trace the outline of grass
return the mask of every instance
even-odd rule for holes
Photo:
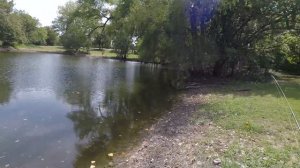
[[[226,167],[230,168],[235,167],[300,167],[300,130],[298,130],[286,103],[279,93],[274,83],[259,83],[233,82],[220,88],[215,88],[207,95],[208,101],[206,104],[200,106],[197,113],[194,117],[194,122],[201,123],[209,121],[213,121],[218,126],[225,131],[218,131],[207,137],[207,141],[214,139],[216,134],[227,143],[228,147],[224,152],[216,151],[214,152],[223,159],[222,167]],[[281,75],[279,81],[300,122],[300,77],[294,76],[287,76]],[[234,136],[227,137],[230,133]]]
[[[21,45],[16,47],[21,51],[32,52],[48,52],[61,53],[65,51],[65,49],[61,46],[43,46],[27,45]]]
[[[21,45],[17,47],[20,51],[29,52],[42,52],[57,53],[61,53],[65,52],[65,49],[61,46],[44,46],[26,45]],[[92,49],[90,52],[89,56],[96,57],[114,58],[117,58],[117,54],[111,50],[109,49],[105,49],[102,51],[96,49]],[[139,59],[138,55],[130,53],[127,58],[129,60],[137,60]]]
[[[102,50],[104,51],[97,50],[93,49],[95,50],[91,50],[89,55],[95,57],[100,57],[115,58],[117,57],[117,54],[111,50],[107,49]],[[129,53],[127,57],[127,59],[132,60],[138,60],[139,58],[139,56],[135,54]]]

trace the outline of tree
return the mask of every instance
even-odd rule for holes
[[[37,31],[41,31],[38,29],[39,21],[35,18],[34,18],[28,14],[24,11],[15,11],[14,14],[19,21],[21,22],[22,26],[22,30],[24,33],[26,37],[25,41],[22,42],[27,43],[28,43],[32,44],[36,42],[37,38],[39,38],[38,35],[42,35]]]
[[[0,40],[3,44],[1,45],[8,46],[12,46],[18,43],[32,44],[33,43],[44,43],[45,34],[43,30],[39,28],[38,27],[39,23],[37,19],[34,18],[28,14],[23,11],[15,10],[13,10],[14,4],[13,6],[13,1],[1,0],[0,3],[0,19],[1,23],[0,28]]]
[[[45,28],[41,27],[42,28],[37,28],[31,35],[31,44],[40,45],[46,45],[47,34],[47,30]]]
[[[100,0],[79,0],[75,3],[71,2],[60,8],[60,15],[54,23],[64,39],[64,44],[77,50],[81,48],[88,49],[92,42],[97,43],[100,49],[105,38],[109,36],[113,41],[113,47],[120,57],[126,59],[130,47],[136,44],[141,60],[168,64],[175,67],[179,71],[189,72],[190,75],[205,75],[226,76],[247,71],[266,72],[275,65],[287,61],[292,64],[298,64],[298,48],[300,24],[300,18],[299,14],[300,6],[300,0],[277,0],[271,1],[249,0],[145,0],[120,0],[116,1]]]
[[[88,52],[93,40],[97,34],[97,30],[100,28],[104,29],[109,20],[108,11],[110,11],[106,8],[104,6],[105,1],[97,0],[80,0],[77,2],[69,2],[64,6],[59,8],[59,15],[52,24],[54,24],[54,28],[62,34],[62,42],[65,48],[71,50],[78,52],[80,48],[85,48],[87,52]],[[105,22],[101,22],[103,18],[107,18]]]
[[[61,41],[64,47],[69,50],[73,52],[78,53],[81,48],[84,47],[88,50],[91,45],[91,43],[87,36],[86,35],[86,30],[83,28],[85,24],[85,21],[81,19],[77,18],[78,19],[74,20],[72,24],[68,25],[68,29],[66,31],[61,37]]]
[[[0,1],[0,42],[1,40],[3,44],[1,45],[8,46],[13,45],[13,44],[17,39],[18,35],[22,34],[21,33],[20,25],[19,23],[15,24],[12,24],[16,22],[17,21],[13,18],[15,17],[11,15],[13,10],[13,1],[1,0]]]
[[[75,18],[74,14],[78,6],[79,5],[75,2],[69,1],[64,6],[60,6],[58,9],[58,17],[56,18],[55,19],[52,24],[55,31],[59,32],[60,34],[64,34],[68,28],[68,26],[72,23],[74,16]]]
[[[45,27],[45,28],[47,32],[46,44],[50,46],[53,46],[57,44],[58,42],[58,34],[53,28],[49,27]]]
[[[101,31],[96,31],[94,37],[94,42],[93,40],[94,47],[98,47],[99,49],[106,48],[110,48],[112,47],[111,44],[112,39],[110,35],[108,33],[104,33]]]
[[[233,69],[243,60],[242,65],[250,65],[254,62],[258,62],[256,60],[254,48],[255,44],[269,35],[274,36],[283,32],[289,28],[289,20],[293,18],[294,6],[297,0],[292,0],[287,3],[283,0],[267,1],[262,1],[254,0],[248,1],[237,0],[233,1],[222,1],[217,10],[210,27],[210,33],[215,39],[219,47],[220,53],[220,57],[214,67],[214,74],[218,76],[225,72],[226,67]],[[235,50],[239,55],[235,54],[231,56],[227,54],[229,50]]]

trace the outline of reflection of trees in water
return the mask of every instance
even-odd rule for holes
[[[9,78],[10,68],[11,68],[9,60],[7,58],[9,57],[3,56],[5,57],[0,57],[0,104],[1,104],[9,102],[10,96],[12,91],[11,87],[11,83],[9,82]]]
[[[9,102],[11,91],[11,86],[10,86],[11,84],[4,78],[0,77],[0,104],[2,104],[8,102]]]
[[[80,100],[82,109],[69,113],[68,116],[73,122],[76,135],[85,143],[77,144],[79,155],[74,163],[76,167],[87,167],[90,163],[92,157],[100,164],[105,162],[107,153],[112,152],[116,149],[117,146],[123,146],[130,141],[137,131],[153,118],[169,107],[169,95],[170,91],[165,83],[165,72],[162,71],[154,73],[150,68],[141,67],[140,74],[136,74],[134,79],[133,86],[129,86],[126,81],[112,87],[108,86],[106,88],[103,101],[98,103],[97,107],[92,107],[91,98],[87,96],[82,97],[83,95],[76,97]]]

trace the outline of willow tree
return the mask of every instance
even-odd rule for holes
[[[59,15],[53,23],[55,28],[62,34],[62,42],[65,48],[74,51],[78,51],[82,48],[86,49],[88,52],[91,46],[92,41],[95,37],[94,35],[97,30],[100,29],[103,31],[110,19],[110,14],[109,16],[110,9],[106,7],[107,1],[103,0],[79,0],[76,2],[69,2],[63,6],[59,8]]]

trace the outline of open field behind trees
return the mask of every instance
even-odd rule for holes
[[[27,45],[19,45],[18,47],[19,51],[24,52],[40,52],[59,53],[63,53],[67,51],[62,47],[64,46],[45,46]],[[117,58],[117,53],[116,53],[111,49],[105,49],[101,50],[97,49],[92,49],[89,54],[86,55],[94,57],[113,58]],[[138,55],[130,53],[129,52],[127,59],[130,60],[137,60],[139,59]]]
[[[22,52],[41,52],[58,53],[62,53],[66,50],[61,46],[44,46],[28,45],[20,45],[16,47],[18,48],[18,50]]]

